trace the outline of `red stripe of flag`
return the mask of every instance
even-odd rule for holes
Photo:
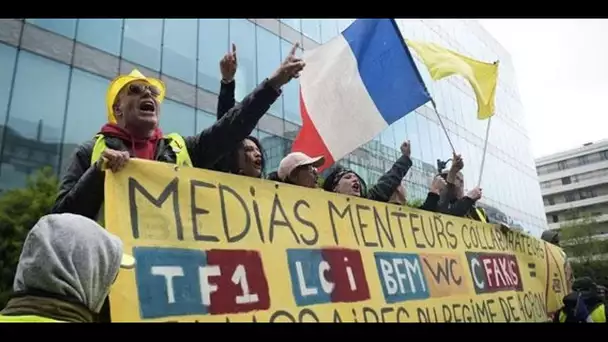
[[[301,88],[299,93],[300,97],[300,108],[303,125],[296,138],[292,146],[292,152],[302,152],[312,157],[321,156],[321,155],[325,157],[325,164],[318,168],[319,172],[320,172],[329,167],[335,162],[332,156],[319,133],[311,120],[304,102],[302,98]]]

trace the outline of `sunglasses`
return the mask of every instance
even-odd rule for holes
[[[160,89],[159,89],[155,86],[149,84],[139,83],[132,83],[128,85],[128,94],[131,95],[140,95],[147,91],[149,91],[152,96],[157,98],[160,94]]]

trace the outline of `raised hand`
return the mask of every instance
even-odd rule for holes
[[[464,162],[463,161],[462,156],[454,153],[453,155],[451,169],[452,172],[456,173],[462,170],[464,166]]]
[[[454,153],[453,154],[451,168],[449,169],[447,177],[447,182],[452,184],[456,184],[456,182],[457,174],[463,169],[464,165],[464,163],[461,155]]]
[[[475,188],[474,188],[468,192],[467,197],[468,197],[476,201],[482,198],[482,189],[478,187]]]
[[[232,43],[232,50],[226,54],[224,56],[220,61],[220,69],[223,81],[227,82],[231,82],[233,80],[238,66],[237,61],[236,47],[234,43]]]
[[[268,80],[271,86],[278,90],[284,85],[288,83],[292,78],[298,78],[305,65],[304,61],[296,56],[297,48],[299,47],[299,43],[295,43],[290,52],[285,59],[278,68]]]
[[[408,140],[404,142],[403,142],[400,148],[402,154],[408,157],[410,157],[411,153],[411,145],[409,140]]]
[[[431,183],[430,192],[440,195],[442,190],[444,189],[447,184],[445,180],[440,176],[436,176]]]

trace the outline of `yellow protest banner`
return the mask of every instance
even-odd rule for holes
[[[504,232],[488,224],[290,185],[191,168],[177,169],[171,164],[134,160],[120,173],[106,173],[106,228],[123,239],[126,253],[132,253],[137,263],[133,270],[122,270],[110,294],[112,321],[335,322],[543,322],[558,308],[567,288],[564,259],[560,249],[538,239],[516,232]]]

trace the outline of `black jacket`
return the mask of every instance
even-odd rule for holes
[[[394,192],[401,183],[402,180],[412,166],[412,160],[403,154],[393,165],[390,170],[383,175],[374,186],[369,189],[367,193],[367,198],[373,200],[381,202],[388,202]]]
[[[428,192],[425,202],[417,209],[434,212],[437,211],[438,204],[440,199],[440,195],[437,194],[432,192]]]
[[[437,211],[441,213],[459,217],[463,217],[467,216],[475,220],[480,221],[475,210],[474,210],[476,201],[466,196],[465,196],[457,200],[456,187],[453,183],[448,182],[441,194],[439,202],[437,206]]]
[[[240,142],[253,131],[259,120],[276,100],[281,93],[269,85],[266,79],[236,106],[228,110],[226,115],[211,126],[195,136],[185,137],[186,145],[194,167],[212,169],[221,157],[237,147]],[[104,198],[104,173],[90,164],[94,143],[94,139],[79,146],[74,153],[68,168],[61,181],[59,193],[51,213],[63,213],[67,212],[84,216],[95,219],[101,208]],[[175,163],[177,158],[165,139],[161,139],[157,146],[156,161]],[[108,148],[125,151],[133,152],[121,139],[109,137],[105,140]]]
[[[566,315],[566,319],[564,323],[582,323],[586,321],[587,316],[592,314],[598,307],[607,305],[606,300],[600,297],[595,290],[591,291],[574,291],[566,295],[563,299],[564,306],[557,311],[554,315],[553,320],[554,323],[561,323],[559,319],[560,315],[562,312]],[[608,323],[608,311],[604,307],[605,313],[604,323]],[[578,308],[579,305],[584,305],[584,308]]]
[[[218,100],[217,105],[216,114],[217,120],[220,120],[230,109],[234,107],[236,103],[235,96],[235,80],[227,83],[221,81],[220,86],[220,91],[217,100]],[[213,165],[213,169],[219,171],[229,173],[234,171],[234,149],[225,154]]]
[[[234,80],[230,82],[221,82],[219,95],[218,96],[217,110],[216,114],[218,120],[222,118],[236,103],[235,96],[235,82]]]

